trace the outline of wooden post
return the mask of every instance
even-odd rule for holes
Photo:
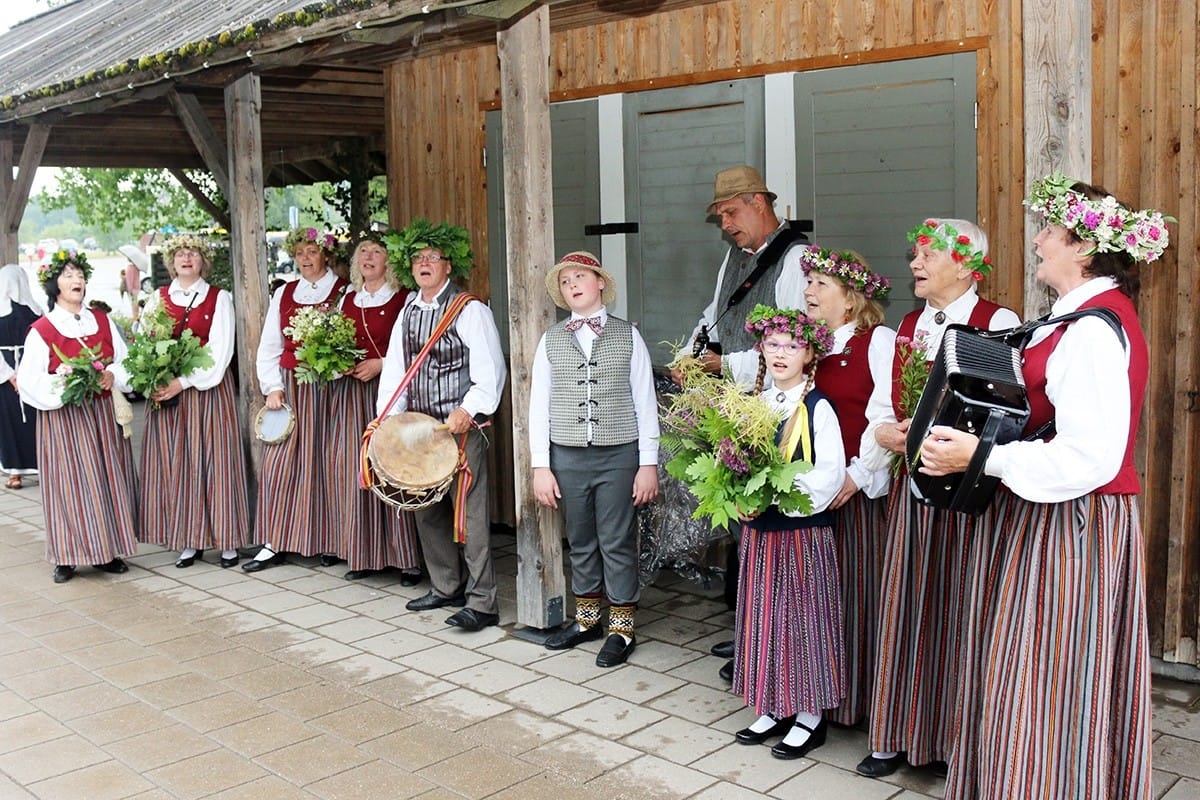
[[[1089,0],[1022,0],[1022,36],[1024,67],[1025,183],[1019,197],[1024,198],[1032,182],[1056,170],[1075,178],[1090,182],[1092,139],[1091,47],[1091,10]],[[1031,242],[1041,226],[1040,221],[1027,214],[1026,219],[1026,273],[1024,279],[1024,318],[1032,319],[1048,311],[1045,288],[1035,277],[1036,258]]]
[[[565,580],[562,565],[562,520],[558,513],[539,507],[531,493],[531,472],[528,445],[528,392],[532,359],[542,332],[555,322],[554,306],[545,289],[545,277],[554,262],[549,95],[549,7],[542,5],[497,34],[501,81],[510,337],[510,358],[518,568],[517,580],[518,624],[545,630],[559,626],[565,619]]]
[[[7,210],[13,190],[14,145],[8,135],[0,135],[0,213],[0,217],[7,221],[8,215]],[[19,219],[18,221],[18,231],[11,231],[6,223],[0,227],[0,263],[6,264],[13,263],[19,264]]]
[[[239,410],[243,444],[257,475],[259,447],[255,447],[250,422],[263,403],[255,368],[256,356],[267,305],[265,210],[260,114],[261,100],[260,77],[255,74],[246,74],[225,87],[225,101],[228,159],[230,175],[231,268],[236,319],[237,358],[239,373]]]
[[[0,153],[0,166],[4,169],[5,177],[0,180],[0,194],[2,198],[3,219],[0,225],[0,251],[5,263],[19,263],[19,228],[32,186],[33,179],[40,164],[51,130],[50,125],[32,124],[26,136],[15,182],[11,173],[13,158],[12,142],[6,140],[7,154]]]

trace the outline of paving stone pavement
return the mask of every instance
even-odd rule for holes
[[[470,635],[444,625],[445,611],[407,612],[403,603],[427,591],[427,584],[407,589],[387,575],[349,584],[341,577],[347,567],[320,568],[314,559],[301,559],[254,574],[217,567],[212,551],[190,569],[174,568],[175,553],[143,545],[123,576],[81,568],[73,581],[55,586],[46,563],[40,491],[34,486],[0,495],[0,799],[156,800],[160,798],[376,800],[475,798],[506,800],[845,798],[912,800],[942,796],[942,783],[927,772],[907,768],[882,781],[865,780],[853,771],[867,744],[862,730],[831,730],[827,744],[800,761],[776,761],[765,747],[737,746],[731,735],[754,718],[716,675],[722,661],[708,654],[709,646],[727,637],[733,621],[720,596],[667,573],[643,595],[638,648],[627,665],[606,671],[593,665],[599,642],[556,653],[514,636],[516,548],[511,536],[494,536],[501,590],[501,626]],[[1200,685],[1155,679],[1155,799],[1200,800]]]

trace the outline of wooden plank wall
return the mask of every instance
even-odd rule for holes
[[[614,15],[578,7],[551,19],[551,93],[554,100],[873,61],[884,61],[972,49],[977,54],[978,132],[978,219],[991,237],[996,273],[982,289],[993,299],[1019,309],[1023,306],[1024,223],[1023,104],[1020,0],[700,0],[687,6],[670,0],[659,13],[638,16]],[[1200,566],[1200,414],[1189,412],[1189,393],[1200,389],[1200,349],[1195,328],[1200,287],[1197,197],[1200,124],[1196,109],[1197,0],[1093,0],[1093,177],[1130,203],[1159,206],[1179,217],[1171,255],[1144,274],[1140,305],[1150,342],[1153,371],[1138,457],[1146,479],[1142,500],[1150,591],[1149,623],[1155,654],[1194,665]],[[455,220],[472,230],[479,264],[487,264],[484,110],[499,101],[499,73],[493,44],[398,62],[389,68],[387,91],[394,108],[404,109],[389,132],[389,192],[393,225],[417,215]],[[486,269],[472,276],[472,289],[487,295]]]

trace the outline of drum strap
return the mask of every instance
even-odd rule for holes
[[[445,313],[418,354],[413,359],[409,367],[392,396],[379,415],[368,424],[361,437],[360,462],[360,489],[370,489],[375,481],[368,459],[369,442],[385,417],[415,377],[421,365],[439,338],[447,332],[465,306],[473,300],[480,300],[475,295],[465,292],[455,296],[448,306]],[[460,448],[459,470],[464,472],[463,478],[459,483],[470,483],[470,470],[463,468],[466,464],[461,441]],[[456,541],[460,533],[456,519]],[[456,496],[456,509],[458,505]]]

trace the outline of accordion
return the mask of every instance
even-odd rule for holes
[[[921,504],[978,515],[990,504],[1000,480],[983,474],[984,466],[992,446],[1020,439],[1030,414],[1021,367],[1022,351],[998,336],[964,325],[949,325],[914,413],[906,441],[906,457],[912,494]],[[936,477],[919,473],[921,444],[934,425],[944,425],[979,436],[980,444],[965,472]]]

